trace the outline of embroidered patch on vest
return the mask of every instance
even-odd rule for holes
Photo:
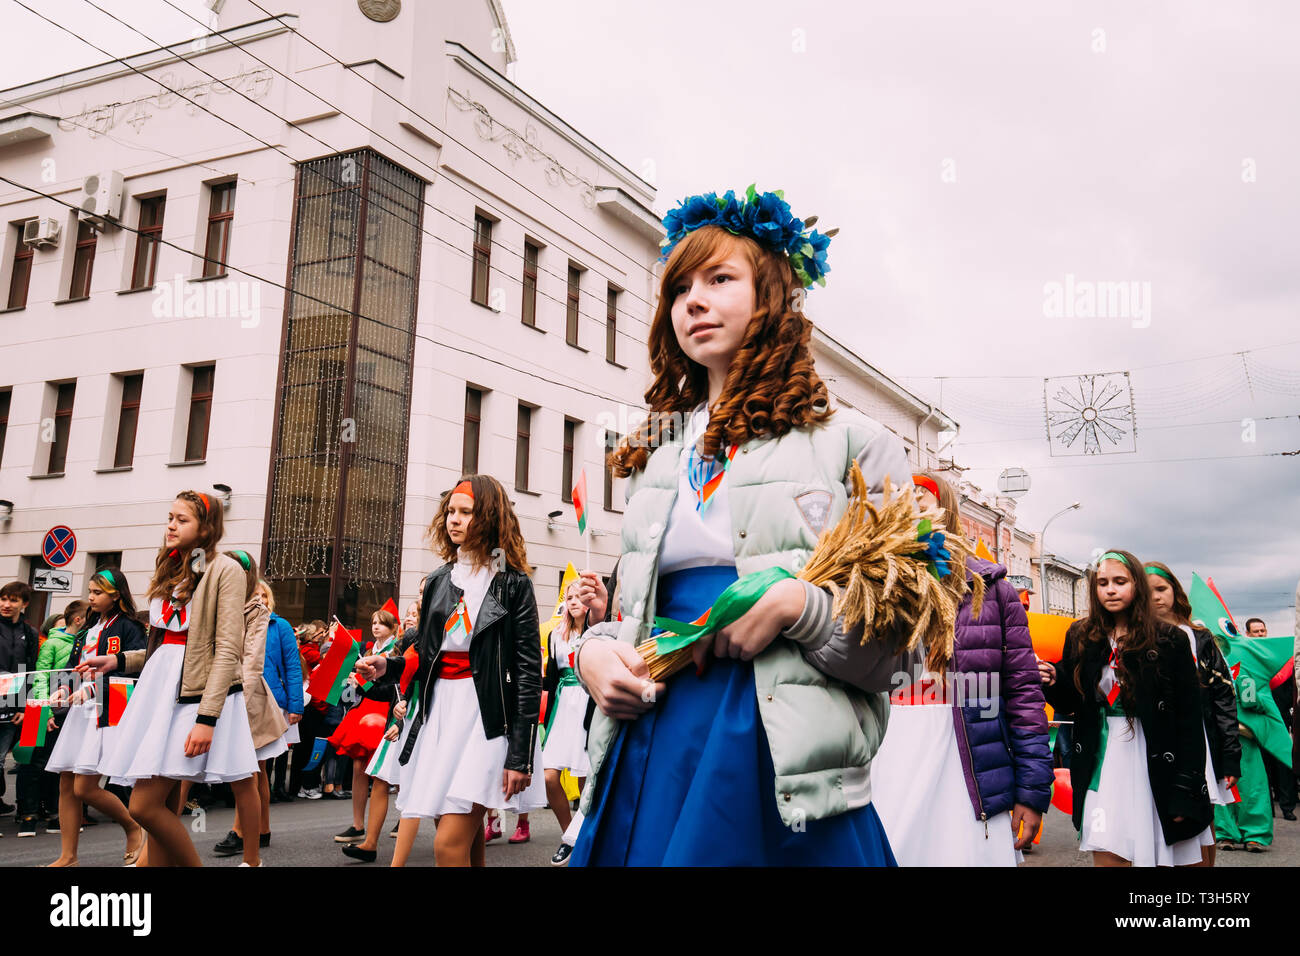
[[[833,495],[829,491],[819,490],[814,490],[796,496],[795,501],[806,524],[815,535],[820,535],[827,525]]]

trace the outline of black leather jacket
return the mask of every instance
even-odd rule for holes
[[[1195,637],[1198,675],[1202,690],[1201,699],[1203,719],[1208,739],[1212,765],[1217,778],[1240,776],[1241,747],[1239,738],[1236,699],[1228,666],[1211,632],[1204,628],[1192,627]]]
[[[1168,845],[1199,835],[1214,819],[1205,776],[1205,746],[1200,687],[1186,634],[1170,625],[1158,624],[1157,646],[1140,657],[1131,651],[1123,653],[1123,665],[1129,674],[1137,675],[1135,693],[1137,712],[1146,741],[1148,777],[1165,841]],[[1110,647],[1100,641],[1083,644],[1084,622],[1076,621],[1067,631],[1063,657],[1056,666],[1056,682],[1044,688],[1046,699],[1063,716],[1075,720],[1070,768],[1073,793],[1073,824],[1081,830],[1084,800],[1098,756],[1103,701],[1097,687]],[[1075,682],[1075,668],[1082,658],[1081,693]]]
[[[475,620],[468,653],[485,736],[489,739],[507,735],[509,747],[504,768],[531,775],[541,695],[541,654],[537,604],[531,580],[519,570],[508,568],[494,575]],[[418,641],[420,702],[399,761],[406,765],[430,707],[435,683],[431,676],[440,653],[445,625],[464,593],[450,581],[452,564],[445,564],[429,576],[424,592]],[[386,674],[400,675],[403,662],[397,650],[387,657]]]

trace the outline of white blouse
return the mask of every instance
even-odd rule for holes
[[[658,573],[665,574],[689,568],[712,566],[734,566],[735,562],[730,511],[728,501],[728,480],[724,478],[712,495],[705,510],[697,510],[698,494],[690,485],[690,468],[694,443],[708,425],[707,405],[701,404],[692,414],[686,426],[685,447],[682,454],[678,493],[662,538]]]
[[[473,567],[469,561],[459,557],[451,572],[451,583],[463,591],[463,599],[471,625],[469,633],[459,628],[445,633],[442,645],[443,651],[463,651],[468,650],[473,627],[493,576],[490,566]]]

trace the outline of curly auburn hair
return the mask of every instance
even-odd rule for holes
[[[714,457],[723,444],[741,444],[755,437],[779,437],[794,429],[826,422],[832,414],[827,388],[815,371],[810,346],[813,324],[793,306],[804,290],[784,255],[765,249],[751,238],[733,235],[717,225],[695,229],[677,244],[661,277],[658,302],[647,338],[653,381],[645,395],[650,417],[607,456],[612,472],[620,478],[646,467],[651,450],[673,437],[674,421],[690,413],[708,397],[707,369],[685,356],[672,324],[673,289],[683,276],[718,263],[738,251],[745,256],[754,274],[755,309],[698,446],[702,457]]]
[[[223,505],[209,495],[186,489],[177,494],[176,501],[183,502],[197,520],[199,528],[198,536],[192,548],[183,555],[178,549],[170,548],[164,542],[156,556],[155,570],[147,592],[148,599],[177,597],[180,601],[188,601],[192,596],[201,573],[193,568],[193,556],[196,551],[202,551],[207,562],[215,556],[217,546],[224,533]]]
[[[488,562],[499,552],[508,566],[530,576],[533,572],[527,561],[525,544],[518,520],[505,490],[494,477],[480,474],[462,477],[456,484],[466,480],[471,484],[474,507],[463,547],[482,561]],[[451,541],[446,528],[452,490],[443,493],[436,515],[425,533],[433,551],[448,562],[457,560],[458,546]]]

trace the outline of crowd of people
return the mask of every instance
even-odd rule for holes
[[[544,637],[523,536],[507,492],[491,475],[467,475],[441,497],[427,536],[439,560],[399,622],[394,606],[375,610],[360,641],[336,622],[286,623],[249,553],[222,550],[222,505],[202,492],[182,491],[171,506],[141,610],[122,571],[108,568],[39,635],[23,621],[27,585],[0,588],[0,673],[32,676],[0,721],[0,756],[12,750],[24,719],[49,721],[25,751],[16,782],[20,837],[58,828],[61,866],[77,864],[77,834],[91,809],[122,827],[126,865],[197,865],[201,858],[180,818],[201,787],[236,807],[236,826],[212,850],[257,867],[270,840],[270,804],[297,799],[345,800],[352,817],[334,839],[348,858],[374,863],[391,800],[398,809],[393,866],[410,860],[424,819],[433,819],[436,865],[484,865],[486,843],[503,838],[502,815],[517,814],[513,842],[529,839],[528,814],[551,809],[564,831],[555,865],[1015,865],[1032,846],[1054,794],[1069,785],[1071,819],[1095,865],[1213,866],[1216,849],[1265,850],[1273,837],[1272,786],[1287,820],[1294,820],[1294,670],[1251,674],[1216,623],[1194,620],[1186,589],[1167,565],[1108,550],[1088,571],[1089,612],[1070,626],[1058,661],[1036,656],[1024,604],[1000,564],[971,557],[949,569],[943,539],[962,535],[959,494],[940,473],[914,474],[900,439],[856,410],[833,407],[812,362],[801,292],[825,276],[828,238],[792,216],[780,193],[748,193],[691,197],[666,217],[665,267],[650,336],[650,417],[609,456],[614,473],[629,479],[622,554],[608,583],[590,570],[566,586]],[[967,588],[944,639],[921,647],[892,625],[847,616],[843,595],[797,575],[857,493],[881,500],[889,486],[914,488],[917,509],[942,525],[925,534],[935,576],[957,574]],[[654,676],[641,648],[681,630],[683,621],[707,634],[688,647],[694,669]],[[722,625],[720,606],[748,589],[747,603]],[[925,573],[885,587],[931,588]],[[571,779],[582,793],[576,814],[564,785]],[[1045,705],[1054,707],[1056,751]]]

